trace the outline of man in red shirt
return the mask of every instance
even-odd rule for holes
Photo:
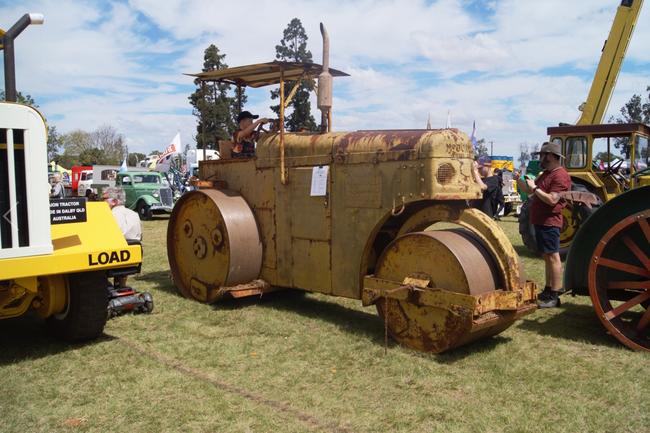
[[[519,183],[523,190],[531,196],[530,221],[534,226],[538,249],[542,252],[545,263],[545,276],[546,282],[544,290],[538,297],[538,304],[540,308],[554,308],[560,305],[559,294],[562,290],[562,266],[559,251],[560,230],[563,224],[562,210],[567,204],[560,199],[558,193],[571,190],[571,178],[561,163],[562,154],[560,144],[547,142],[542,145],[539,153],[540,157],[540,166],[544,171],[535,181],[528,179],[525,184],[521,179]]]

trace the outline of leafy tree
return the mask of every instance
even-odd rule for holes
[[[128,155],[127,162],[128,166],[137,166],[139,162],[145,159],[146,155],[142,153],[139,153],[135,152],[133,153],[129,153]]]
[[[99,165],[107,164],[111,164],[112,162],[107,160],[104,155],[101,149],[97,148],[90,148],[82,151],[79,155],[78,160],[80,165],[92,165],[101,164]]]
[[[520,151],[520,155],[519,159],[520,167],[524,167],[527,166],[527,162],[531,160],[531,156],[529,150],[528,144],[526,143],[520,143],[519,147]]]
[[[538,160],[539,158],[539,154],[540,144],[538,143],[536,143],[532,145],[531,152],[531,160]]]
[[[611,117],[609,122],[614,121],[617,123],[639,123],[650,124],[650,86],[647,86],[646,91],[648,94],[644,103],[642,100],[641,95],[634,94],[627,103],[626,102],[620,110],[621,116],[617,118]],[[625,137],[621,138],[616,138],[613,146],[629,157],[631,144],[630,146],[629,138]]]
[[[231,86],[227,84],[210,82],[201,83],[197,78],[194,83],[197,87],[194,93],[188,97],[193,108],[193,113],[197,118],[197,134],[195,138],[197,143],[197,148],[217,148],[217,140],[228,140],[236,128],[234,117],[237,113],[237,104],[235,98],[229,97],[228,92]],[[207,72],[227,68],[227,64],[224,62],[225,54],[220,54],[219,49],[212,43],[204,52],[203,72]],[[242,94],[242,105],[245,101],[245,95]]]
[[[486,145],[486,139],[482,138],[476,141],[476,153],[478,157],[482,156],[486,156],[489,155],[488,149]]]
[[[80,129],[76,129],[64,135],[62,139],[64,148],[64,155],[74,155],[78,156],[85,150],[92,148],[91,138],[89,133]]]
[[[99,149],[103,154],[103,160],[105,164],[118,164],[122,162],[125,153],[124,138],[113,126],[105,125],[90,133],[90,144],[93,149]]]
[[[56,127],[54,125],[48,128],[47,147],[47,151],[48,161],[56,160],[59,155],[59,151],[63,145],[63,138],[58,132]]]
[[[17,102],[22,104],[31,106],[35,108],[38,108],[38,106],[35,102],[31,95],[27,94],[23,95],[21,92],[17,92]],[[0,91],[0,100],[6,100],[5,91]]]
[[[616,123],[641,123],[650,124],[650,86],[646,87],[647,96],[644,103],[640,95],[634,94],[628,102],[620,109],[621,116],[615,119]]]
[[[599,152],[592,158],[596,161],[611,162],[617,161],[616,160],[620,159],[620,156],[618,156],[609,152]]]
[[[307,42],[308,38],[305,30],[301,22],[298,18],[292,19],[283,33],[283,38],[276,47],[276,59],[283,61],[287,61],[313,63],[311,51],[307,50]],[[312,114],[309,99],[310,92],[314,89],[314,80],[302,80],[294,96],[290,105],[293,109],[292,113],[285,117],[285,128],[290,131],[297,131],[303,129],[314,131],[318,128]],[[296,82],[285,82],[285,96],[293,89]],[[279,89],[271,91],[271,99],[279,99]],[[270,107],[275,113],[279,115],[279,104]]]

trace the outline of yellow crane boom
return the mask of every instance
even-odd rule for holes
[[[601,124],[619,74],[624,57],[644,0],[622,0],[617,12],[608,37],[603,48],[599,64],[586,101],[581,107],[582,114],[576,125]]]

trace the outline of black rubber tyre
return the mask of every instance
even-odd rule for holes
[[[146,314],[151,313],[154,309],[154,303],[152,295],[148,292],[144,292],[143,294],[142,292],[142,298],[144,302],[143,306],[141,307],[141,311]]]
[[[151,220],[153,215],[150,206],[148,205],[143,201],[139,201],[137,205],[137,211],[139,216],[141,220]]]
[[[538,250],[536,240],[534,227],[530,222],[530,200],[527,200],[522,206],[519,218],[519,232],[522,238],[524,245],[532,252],[538,255],[542,253]],[[599,206],[594,206],[591,208],[581,204],[577,204],[578,217],[582,223],[594,213]],[[572,191],[590,192],[583,184],[572,183]],[[564,258],[570,249],[570,242],[569,244],[560,246],[559,254]],[[574,233],[578,231],[579,225],[574,231]],[[561,232],[561,239],[563,238],[563,234]]]
[[[527,249],[532,252],[536,254],[540,254],[537,247],[535,234],[534,227],[530,222],[530,200],[526,200],[523,204],[520,210],[519,219],[519,232],[521,236],[523,242]]]
[[[69,296],[66,311],[48,318],[47,325],[50,331],[57,337],[70,341],[84,341],[99,337],[102,333],[107,320],[108,294],[107,288],[108,280],[103,272],[89,272],[85,273],[73,274],[68,276]]]

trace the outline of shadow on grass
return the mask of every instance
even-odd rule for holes
[[[158,271],[143,273],[133,277],[129,280],[129,284],[133,285],[133,288],[137,290],[137,282],[141,281],[149,283],[153,285],[153,289],[159,290],[180,296],[180,295],[176,288],[173,284],[171,278],[171,273],[168,269],[164,271]]]
[[[293,313],[332,324],[344,332],[366,339],[372,343],[383,347],[385,343],[384,330],[384,322],[375,312],[374,307],[368,307],[367,312],[345,307],[339,304],[322,300],[298,290],[287,290],[266,294],[262,298],[254,297],[235,300],[233,299],[220,302],[214,305],[214,309],[238,309],[253,305],[271,309]],[[443,354],[424,353],[412,350],[412,355],[436,360],[441,363],[453,363],[471,355],[492,350],[499,345],[510,341],[509,337],[497,336],[476,341]],[[396,342],[389,337],[387,344],[389,348],[399,346]]]
[[[524,245],[512,245],[519,256],[528,257],[526,258],[540,259],[541,261],[542,257],[541,256],[531,251]]]
[[[0,320],[0,362],[0,366],[12,364],[26,360],[43,358],[52,355],[70,350],[75,350],[88,345],[92,345],[113,340],[113,337],[104,334],[97,339],[88,342],[78,343],[69,343],[52,336],[48,331],[44,320],[35,315],[29,314],[16,318]]]
[[[267,293],[262,296],[253,296],[237,299],[227,298],[219,301],[211,306],[216,310],[238,310],[253,306],[291,313],[329,323],[345,332],[368,340],[382,347],[385,343],[384,338],[384,323],[376,313],[374,307],[368,307],[366,311],[362,311],[322,299],[301,290],[285,289],[275,292]],[[496,336],[474,342],[445,354],[435,355],[437,361],[443,363],[451,363],[481,351],[491,350],[499,345],[509,341],[507,337]],[[172,283],[169,271],[157,271],[139,275],[138,280],[153,284],[153,289],[159,290],[182,297]],[[431,359],[432,354],[413,351],[414,356],[421,355]],[[394,347],[398,344],[389,338],[387,347]],[[187,302],[196,302],[188,299]],[[132,285],[137,289],[137,284]]]
[[[544,336],[548,336],[597,345],[613,347],[620,347],[619,343],[607,333],[605,329],[594,313],[593,307],[589,305],[576,304],[568,302],[570,298],[562,297],[567,300],[562,303],[561,311],[550,317],[537,314],[527,316],[520,321],[516,326],[521,329],[534,332]]]

